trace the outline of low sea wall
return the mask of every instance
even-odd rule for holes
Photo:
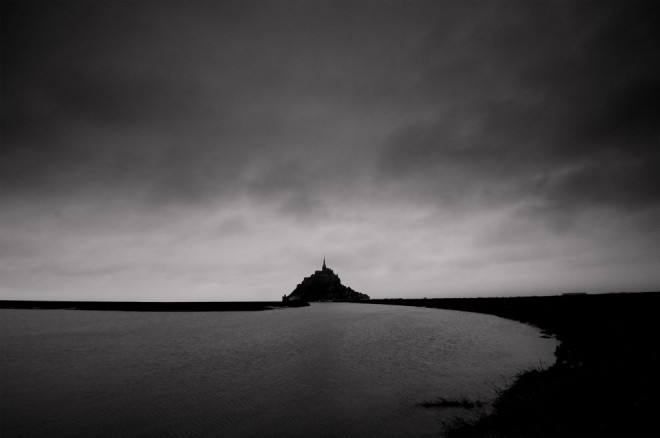
[[[303,307],[310,304],[300,301],[296,301],[283,303],[278,301],[268,302],[245,301],[241,302],[134,302],[126,301],[122,302],[114,301],[49,301],[15,300],[2,300],[0,304],[0,308],[13,309],[62,309],[108,311],[155,311],[159,312],[224,311],[255,311],[289,307]]]

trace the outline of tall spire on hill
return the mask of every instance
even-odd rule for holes
[[[323,260],[322,269],[314,272],[311,276],[305,277],[301,283],[297,285],[294,291],[283,297],[283,301],[294,301],[298,300],[307,301],[348,301],[369,299],[368,295],[354,291],[353,289],[342,284],[339,277],[332,269],[327,267],[325,254]]]

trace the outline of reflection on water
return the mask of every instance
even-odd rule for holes
[[[501,386],[519,370],[553,362],[554,340],[542,339],[534,328],[492,316],[424,308],[338,303],[325,303],[297,309],[282,309],[263,312],[148,313],[53,310],[0,310],[1,392],[1,437],[146,436],[246,437],[269,436],[366,437],[437,436],[442,418],[458,413],[416,406],[421,402],[439,397],[492,398],[494,386]]]

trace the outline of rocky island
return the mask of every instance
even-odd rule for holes
[[[305,277],[301,283],[297,285],[294,291],[289,294],[282,297],[283,302],[300,301],[342,301],[365,300],[369,299],[368,295],[356,291],[342,284],[338,275],[331,269],[326,266],[326,262],[324,258],[321,270],[317,270],[310,277]]]

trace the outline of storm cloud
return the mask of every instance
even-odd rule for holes
[[[318,265],[323,255],[347,284],[374,297],[536,294],[581,291],[651,290],[659,288],[660,234],[660,81],[658,4],[652,2],[239,2],[2,2],[1,81],[0,241],[3,246],[0,291],[3,298],[100,299],[278,299]]]

